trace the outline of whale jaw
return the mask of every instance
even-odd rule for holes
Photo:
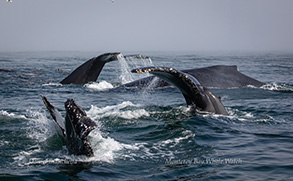
[[[87,138],[88,134],[94,129],[96,128],[96,124],[88,117],[87,116],[85,112],[77,105],[73,99],[70,99],[65,102],[66,115],[65,119],[66,137],[66,143],[70,154],[80,155],[93,156],[94,154],[93,150]]]
[[[48,100],[45,96],[41,96],[45,105],[54,121],[55,121],[59,128],[59,133],[62,137],[70,154],[79,155],[93,156],[94,152],[88,140],[88,136],[91,131],[97,127],[94,121],[86,115],[85,111],[80,107],[79,107],[73,99],[68,99],[65,103],[66,115],[65,120],[57,110]]]

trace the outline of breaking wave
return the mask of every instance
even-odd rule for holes
[[[10,117],[11,118],[15,118],[26,119],[26,116],[24,115],[17,115],[13,113],[8,113],[7,111],[1,110],[0,111],[0,116]]]

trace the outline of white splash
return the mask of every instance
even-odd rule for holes
[[[0,111],[0,115],[9,117],[14,118],[27,119],[26,116],[22,115],[17,115],[13,113],[8,113],[7,111],[1,110]]]
[[[45,113],[43,113],[36,111],[27,111],[28,117],[29,117],[28,120],[29,120],[27,124],[29,125],[28,133],[28,137],[38,141],[41,142],[45,141],[47,139],[55,134],[57,134],[58,126],[53,120],[54,119],[50,120],[47,118]]]
[[[28,110],[26,116],[28,128],[27,127],[24,131],[26,132],[27,138],[29,138],[36,141],[37,142],[36,144],[21,151],[14,157],[13,158],[15,162],[19,165],[24,165],[28,164],[35,163],[39,160],[43,160],[41,158],[37,158],[36,155],[45,152],[40,144],[43,143],[49,138],[56,134],[57,134],[57,126],[54,122],[53,120],[48,120],[44,113],[43,113],[36,111]]]
[[[97,128],[90,133],[88,138],[93,148],[94,152],[94,156],[92,157],[69,155],[67,149],[65,145],[59,150],[46,150],[43,145],[47,145],[46,143],[48,139],[57,134],[57,126],[53,120],[47,119],[46,114],[36,111],[27,111],[28,129],[26,130],[27,134],[26,133],[27,137],[33,140],[36,140],[36,144],[21,151],[14,156],[13,159],[16,164],[20,166],[28,165],[49,164],[65,164],[63,163],[73,164],[83,162],[83,163],[92,162],[104,162],[113,163],[116,157],[120,155],[115,152],[124,149],[126,145],[118,142],[108,136],[103,136],[103,134],[100,130],[102,126],[101,123],[97,122]],[[1,110],[1,114],[8,114]],[[5,142],[0,144],[6,144]]]
[[[142,67],[153,66],[153,63],[151,59],[149,58],[144,58],[141,56],[128,56],[124,57],[121,53],[118,57],[119,62],[121,71],[121,75],[119,77],[121,81],[122,84],[128,83],[133,81],[144,77],[149,76],[149,74],[148,73],[142,74],[135,74],[131,73],[131,70],[135,68]]]
[[[112,163],[116,157],[116,152],[121,150],[124,148],[123,144],[116,141],[112,138],[108,137],[103,137],[101,133],[98,129],[96,129],[92,131],[89,136],[89,140],[93,148],[94,152],[94,156],[89,158],[88,157],[89,161],[101,161],[105,162]]]
[[[140,107],[140,105],[136,105],[132,103],[129,101],[125,101],[120,104],[111,106],[108,106],[100,108],[92,105],[89,111],[86,112],[92,119],[97,120],[104,117],[115,116],[113,117],[118,117],[126,119],[137,119],[144,116],[149,116],[149,114],[145,109],[127,110],[122,110],[128,107]]]
[[[110,83],[106,81],[103,81],[99,82],[94,82],[85,84],[84,87],[88,88],[89,89],[100,91],[102,91],[114,88],[114,86]]]
[[[131,74],[131,69],[128,64],[128,63],[122,54],[121,54],[117,56],[119,57],[118,58],[121,70],[121,75],[119,77],[121,81],[122,84],[125,84],[135,80],[135,79],[132,73]]]
[[[48,139],[57,134],[57,126],[54,121],[47,118],[45,113],[43,113],[36,111],[28,111],[27,115],[28,123],[29,127],[27,131],[28,132],[27,137],[37,141],[36,145],[35,145],[30,148],[21,151],[13,158],[16,164],[23,166],[24,165],[53,164],[61,164],[68,163],[68,164],[96,162],[104,162],[111,163],[115,162],[116,158],[121,158],[121,153],[123,158],[124,151],[121,152],[121,150],[128,149],[134,149],[133,145],[124,144],[117,141],[109,136],[106,135],[100,131],[103,126],[101,122],[96,121],[97,128],[90,133],[88,137],[94,151],[94,156],[92,157],[69,155],[66,146],[62,146],[62,149],[58,150],[45,150],[42,143],[46,143]],[[106,116],[113,116],[122,117],[126,119],[134,119],[148,114],[144,109],[138,109],[133,111],[127,110],[122,110],[128,107],[139,107],[139,105],[136,105],[128,101],[120,103],[121,104],[99,108],[94,106],[86,113],[94,120],[98,120],[100,118]],[[45,157],[43,156],[45,153]]]
[[[270,84],[266,84],[260,87],[263,88],[261,89],[276,91],[282,91],[289,92],[293,92],[293,87],[289,85],[281,84],[281,85],[276,83],[272,83]]]
[[[62,86],[62,84],[60,83],[45,83],[47,84],[42,84],[42,86],[54,86],[55,87]]]

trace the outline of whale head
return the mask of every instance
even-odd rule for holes
[[[93,150],[87,138],[88,134],[94,129],[96,128],[96,126],[95,122],[88,117],[87,116],[84,110],[76,104],[76,103],[73,99],[69,99],[65,102],[66,116],[65,121],[66,135],[67,147],[68,149],[71,154],[80,155],[93,156],[94,154]]]

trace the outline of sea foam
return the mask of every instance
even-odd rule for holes
[[[271,84],[266,84],[261,87],[262,89],[275,91],[286,92],[293,92],[293,86],[288,85],[284,84],[270,83]]]
[[[149,113],[144,109],[127,110],[123,110],[128,107],[140,107],[140,105],[136,105],[132,103],[129,101],[125,101],[120,104],[111,106],[108,106],[100,108],[92,105],[89,111],[87,111],[87,114],[93,119],[98,119],[111,116],[118,117],[126,119],[137,119],[143,116],[149,116]]]
[[[110,83],[106,81],[102,81],[100,82],[93,82],[85,84],[84,87],[90,89],[100,91],[102,91],[114,88],[114,86]]]

